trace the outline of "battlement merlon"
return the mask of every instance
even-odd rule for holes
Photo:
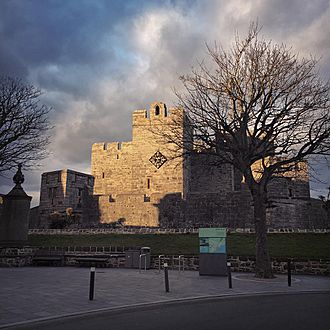
[[[147,126],[152,125],[173,123],[173,121],[183,116],[184,111],[180,108],[172,108],[168,110],[165,103],[161,102],[153,102],[150,106],[149,113],[146,109],[141,110],[137,110],[133,112],[132,118],[132,122],[133,126]]]

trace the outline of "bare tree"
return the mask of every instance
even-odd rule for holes
[[[322,82],[315,69],[318,62],[314,59],[300,58],[284,45],[275,44],[259,37],[260,30],[256,24],[252,24],[246,37],[242,40],[237,36],[232,46],[228,51],[216,45],[212,48],[207,46],[208,54],[211,60],[209,66],[202,61],[190,74],[179,77],[184,86],[184,93],[176,92],[179,102],[178,106],[185,109],[184,118],[178,118],[171,129],[171,134],[165,134],[167,142],[177,146],[177,150],[187,154],[197,151],[211,155],[216,164],[230,164],[241,173],[251,193],[254,207],[254,221],[256,233],[256,276],[267,278],[273,277],[267,243],[266,209],[267,205],[267,187],[273,178],[296,169],[309,156],[321,154],[329,156],[330,144],[329,83]],[[183,120],[190,127],[183,140],[179,138],[182,131],[178,129]]]
[[[20,163],[27,167],[33,166],[38,161],[46,157],[47,153],[45,149],[49,142],[49,137],[46,132],[51,128],[48,119],[48,115],[50,108],[44,105],[40,104],[41,91],[33,86],[23,83],[22,80],[8,77],[0,77],[0,173],[11,169]]]

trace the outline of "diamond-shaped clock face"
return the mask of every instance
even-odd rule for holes
[[[149,160],[158,170],[167,160],[167,158],[159,151],[157,151]]]

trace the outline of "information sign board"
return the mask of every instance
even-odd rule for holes
[[[226,228],[199,228],[199,243],[200,247],[199,266],[199,271],[200,275],[226,275],[227,271],[226,263],[227,259],[226,250]]]

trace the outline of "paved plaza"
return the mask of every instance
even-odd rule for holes
[[[95,293],[94,300],[89,301],[89,281],[90,273],[89,268],[59,267],[25,267],[21,268],[0,268],[0,329],[18,323],[102,310],[127,308],[138,305],[161,304],[172,301],[198,299],[205,297],[285,293],[304,292],[330,292],[330,278],[313,276],[292,276],[292,286],[288,287],[286,275],[278,275],[273,279],[269,280],[255,279],[253,274],[241,273],[233,273],[233,288],[229,290],[227,277],[200,276],[197,271],[187,271],[179,273],[178,271],[169,271],[170,292],[165,293],[164,273],[153,269],[141,273],[135,269],[96,268]]]

